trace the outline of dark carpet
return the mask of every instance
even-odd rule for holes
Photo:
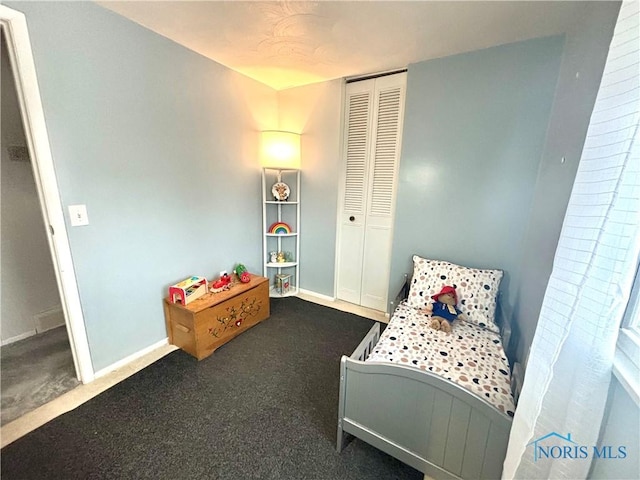
[[[271,317],[240,335],[201,362],[181,351],[174,352],[70,412],[59,417],[2,449],[0,453],[2,479],[248,479],[423,479],[421,473],[357,439],[353,439],[339,455],[335,450],[339,383],[339,364],[341,355],[351,353],[371,326],[373,321],[291,297],[271,300]]]

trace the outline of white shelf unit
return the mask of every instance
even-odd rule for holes
[[[270,297],[283,297],[296,295],[299,290],[299,244],[300,222],[300,170],[292,169],[262,168],[263,232],[263,275],[269,279],[270,291]],[[290,191],[288,199],[283,201],[275,200],[271,189],[276,182],[283,182],[288,186]],[[286,293],[281,294],[276,287],[276,277],[279,274],[289,275],[290,288]],[[290,226],[291,233],[269,233],[270,227],[277,222],[283,222]],[[285,262],[271,261],[271,254],[273,253],[283,252],[287,257]]]

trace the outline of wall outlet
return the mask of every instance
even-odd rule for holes
[[[70,216],[71,226],[81,226],[88,225],[89,223],[87,212],[86,205],[69,205],[68,207]]]

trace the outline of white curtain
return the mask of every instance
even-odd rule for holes
[[[503,474],[504,479],[578,479],[587,477],[591,459],[534,458],[533,442],[553,432],[566,437],[568,433],[576,444],[590,446],[597,444],[612,373],[612,367],[618,333],[635,274],[640,246],[640,150],[638,128],[640,114],[639,13],[637,0],[623,3],[619,14],[562,230],[530,353],[523,387],[514,419]]]

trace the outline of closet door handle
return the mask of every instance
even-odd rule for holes
[[[349,219],[350,222],[354,222],[355,221],[355,217],[354,216],[350,216]]]

